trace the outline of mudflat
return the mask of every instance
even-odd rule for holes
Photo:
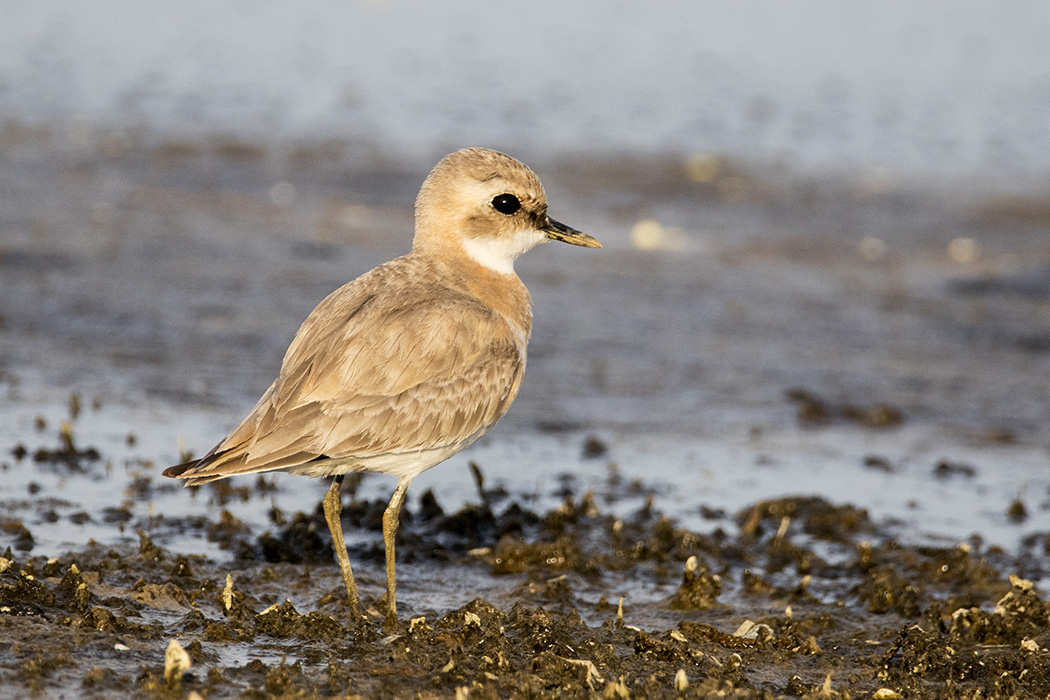
[[[370,476],[348,491],[343,525],[371,623],[350,628],[340,578],[318,505],[325,484],[281,474],[186,490],[160,476],[161,469],[221,438],[273,378],[291,335],[313,305],[341,283],[409,248],[412,198],[423,173],[321,144],[262,144],[236,140],[160,142],[121,133],[74,146],[55,134],[7,126],[0,134],[0,617],[0,697],[271,697],[577,697],[897,697],[1045,696],[1050,690],[1048,424],[1050,357],[1050,208],[1037,196],[963,186],[934,188],[876,178],[813,182],[720,161],[697,179],[696,162],[677,157],[535,164],[563,218],[609,244],[599,255],[567,257],[539,249],[517,265],[534,296],[535,327],[525,384],[513,410],[485,441],[414,484],[398,539],[400,624],[383,628],[380,518],[391,483]]]

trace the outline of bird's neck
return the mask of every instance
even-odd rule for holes
[[[531,295],[516,273],[500,274],[477,264],[478,269],[466,278],[467,289],[475,296],[502,316],[507,323],[514,329],[524,344],[528,341],[531,331],[532,314],[531,309]]]
[[[454,280],[455,285],[465,292],[479,300],[502,317],[521,339],[523,343],[528,341],[531,331],[531,298],[529,292],[515,272],[502,273],[485,266],[463,254],[428,255],[450,273],[445,279]]]

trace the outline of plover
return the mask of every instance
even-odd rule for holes
[[[359,598],[341,528],[341,485],[347,472],[372,471],[400,477],[383,518],[389,623],[397,621],[395,590],[395,537],[403,501],[412,478],[472,444],[502,417],[518,393],[526,363],[526,351],[531,329],[531,296],[512,268],[515,258],[549,238],[584,247],[601,248],[598,240],[549,218],[543,186],[530,168],[505,154],[481,148],[467,148],[444,157],[425,179],[416,201],[416,223],[411,252],[379,266],[333,292],[319,304],[300,327],[284,357],[279,376],[240,425],[202,458],[168,468],[163,474],[196,485],[241,474],[278,471],[333,479],[322,505],[347,592],[351,615],[359,618]]]

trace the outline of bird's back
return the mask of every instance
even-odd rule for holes
[[[197,484],[237,474],[280,469],[319,476],[358,470],[419,473],[472,443],[504,414],[520,387],[531,318],[527,293],[516,278],[479,283],[475,270],[465,270],[437,257],[409,254],[380,266],[333,292],[316,307],[296,334],[285,356],[279,376],[248,417],[204,459],[168,470]]]

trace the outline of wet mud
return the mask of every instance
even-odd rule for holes
[[[350,548],[351,560],[363,572],[366,624],[352,625],[322,511],[287,513],[272,507],[266,531],[249,528],[224,509],[233,499],[266,501],[276,486],[265,478],[245,487],[221,481],[201,488],[216,517],[135,520],[137,544],[97,544],[51,557],[33,554],[31,527],[10,520],[2,523],[6,547],[0,562],[0,697],[295,697],[822,697],[1045,697],[1050,691],[1050,604],[1028,577],[1045,577],[1050,534],[1031,544],[1037,556],[1021,558],[977,541],[950,547],[911,546],[887,537],[865,510],[810,495],[754,502],[708,533],[683,528],[661,511],[659,496],[649,494],[641,507],[622,517],[610,513],[617,502],[636,496],[646,485],[622,479],[614,467],[600,489],[577,493],[566,478],[558,507],[536,512],[527,499],[484,486],[482,470],[471,464],[480,491],[473,501],[449,513],[428,490],[405,512],[398,542],[399,572],[422,571],[435,577],[402,593],[399,622],[384,626],[380,527],[384,500],[359,497],[356,488],[345,488],[344,529],[374,534],[373,540]],[[429,608],[416,594],[419,586],[442,586],[447,579],[476,580],[487,593],[454,608]],[[219,559],[173,551],[158,543],[174,531],[215,542],[227,556]],[[49,457],[67,469],[76,468],[84,451],[70,440]],[[582,442],[587,454],[603,453],[602,442],[591,436]],[[15,466],[34,463],[29,450],[19,445]]]
[[[528,378],[507,420],[463,457],[481,466],[451,461],[414,482],[397,543],[400,622],[384,628],[381,517],[390,489],[372,476],[344,487],[343,524],[369,622],[353,626],[319,502],[324,486],[289,476],[234,479],[186,492],[159,472],[219,438],[270,383],[291,334],[315,303],[339,283],[406,249],[419,173],[321,144],[312,149],[221,139],[159,143],[134,132],[103,134],[94,146],[7,124],[0,139],[0,697],[606,697],[1042,698],[1050,694],[1050,554],[1047,395],[1050,284],[1045,197],[925,198],[883,180],[831,186],[768,177],[716,157],[711,181],[691,178],[688,158],[563,163],[542,173],[565,218],[609,244],[601,257],[571,259],[540,250],[521,264],[537,309]]]

